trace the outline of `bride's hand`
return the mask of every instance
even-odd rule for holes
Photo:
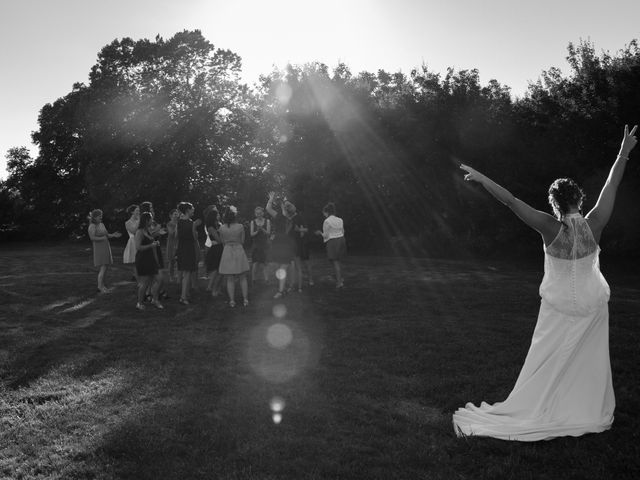
[[[472,168],[461,163],[460,168],[461,169],[467,172],[467,173],[464,177],[465,181],[470,181],[481,182],[483,175],[479,172]]]
[[[625,124],[624,135],[620,149],[620,155],[627,157],[632,149],[634,148],[637,143],[637,139],[634,135],[637,129],[637,125],[636,124],[629,133],[628,125]]]

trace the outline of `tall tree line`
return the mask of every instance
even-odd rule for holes
[[[82,230],[86,214],[90,208],[104,208],[106,217],[122,221],[122,210],[130,203],[150,199],[164,213],[184,199],[199,205],[232,202],[247,214],[265,201],[266,192],[274,188],[289,196],[314,224],[322,222],[319,213],[326,201],[335,201],[348,229],[350,247],[355,250],[441,256],[539,249],[527,228],[479,190],[463,182],[458,167],[460,161],[479,169],[537,208],[546,209],[546,188],[556,177],[571,176],[584,186],[587,193],[586,209],[593,205],[617,151],[623,124],[640,121],[640,51],[635,40],[614,55],[598,53],[588,41],[567,47],[568,76],[555,67],[543,72],[523,98],[513,100],[508,87],[493,80],[482,86],[478,70],[449,70],[442,76],[424,66],[407,74],[383,71],[352,73],[345,63],[331,69],[320,63],[289,67],[263,75],[252,88],[240,81],[241,59],[236,53],[215,47],[197,31],[183,31],[168,39],[116,40],[102,49],[86,83],[75,84],[71,92],[40,110],[39,129],[32,135],[40,154],[32,159],[24,146],[7,152],[9,176],[0,186],[0,236],[7,238],[42,238],[43,230],[50,236],[66,236]],[[624,217],[640,218],[640,166],[631,160],[617,200],[620,205],[603,240],[603,247],[620,254],[633,253],[640,240],[640,221],[631,228]]]

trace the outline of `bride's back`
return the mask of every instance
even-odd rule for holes
[[[599,270],[599,255],[600,249],[586,219],[579,213],[564,216],[564,223],[553,242],[545,248],[545,274],[540,289],[540,296],[559,310],[570,315],[583,315],[592,311],[609,299],[609,286]]]

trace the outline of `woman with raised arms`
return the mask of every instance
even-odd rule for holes
[[[573,180],[565,178],[555,180],[549,190],[549,200],[555,216],[534,209],[482,174],[465,164],[459,167],[466,171],[465,180],[479,183],[493,196],[512,210],[518,217],[542,236],[545,256],[544,275],[540,288],[541,305],[528,354],[514,387],[505,401],[490,405],[484,402],[478,407],[469,402],[453,414],[454,429],[458,436],[487,436],[506,440],[535,441],[564,436],[578,436],[588,433],[601,432],[610,428],[614,419],[615,399],[612,383],[608,339],[608,313],[609,287],[599,269],[600,237],[611,216],[618,187],[622,178],[630,153],[636,144],[636,126],[630,131],[625,127],[621,148],[597,201],[592,210],[584,217],[580,212],[585,195]]]

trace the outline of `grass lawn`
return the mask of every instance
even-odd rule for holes
[[[117,263],[107,274],[107,283],[115,287],[111,294],[97,295],[90,245],[0,246],[0,478],[121,479],[444,479],[508,478],[567,479],[640,478],[640,278],[602,260],[604,272],[613,290],[610,305],[610,347],[617,406],[614,427],[605,433],[529,444],[478,438],[456,439],[450,414],[468,401],[502,401],[513,386],[528,349],[539,306],[538,287],[542,274],[542,251],[536,263],[350,257],[346,263],[345,290],[334,291],[327,262],[317,257],[313,262],[318,279],[315,287],[274,302],[272,288],[260,287],[251,292],[251,305],[232,309],[201,291],[189,307],[178,305],[178,287],[172,284],[164,310],[135,311],[135,294],[129,271],[119,264],[121,249],[113,248]]]

